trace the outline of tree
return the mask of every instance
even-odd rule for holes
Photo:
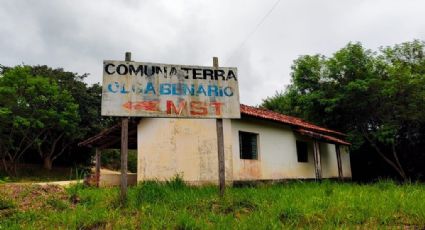
[[[30,110],[29,111],[25,97],[26,92],[22,88],[32,85],[33,82],[28,82],[26,71],[24,68],[17,68],[15,69],[11,69],[2,76],[0,78],[0,132],[0,155],[2,159],[3,167],[6,172],[10,174],[16,174],[16,163],[20,160],[24,153],[28,151],[31,146],[40,133],[33,133],[31,129],[40,125],[33,119],[21,116],[24,114],[31,114],[34,112]]]
[[[69,146],[65,151],[57,160],[62,161],[62,164],[71,165],[77,163],[89,164],[93,152],[89,149],[83,148],[77,146],[78,142],[96,134],[101,130],[117,121],[116,119],[107,117],[102,117],[100,113],[100,108],[102,87],[98,84],[94,84],[89,86],[83,81],[89,74],[83,74],[81,75],[67,71],[61,68],[54,69],[44,65],[39,66],[30,66],[31,75],[40,75],[48,78],[56,82],[60,89],[68,91],[78,104],[78,112],[80,119],[78,126],[78,136],[69,137],[65,136],[61,142],[67,143]]]
[[[65,137],[76,137],[78,132],[78,124],[79,120],[78,107],[71,95],[67,90],[60,88],[56,82],[46,77],[31,74],[31,68],[27,66],[16,66],[18,67],[4,69],[0,81],[0,124],[2,128],[1,154],[5,169],[9,168],[6,163],[8,160],[16,175],[16,165],[19,161],[24,153],[28,151],[31,147],[35,147],[43,160],[45,167],[50,169],[52,163],[68,146],[63,143],[59,146],[59,141]]]
[[[409,177],[405,170],[400,155],[406,163],[414,153],[405,151],[407,144],[418,145],[418,137],[423,137],[423,129],[425,122],[425,62],[424,54],[425,44],[420,41],[413,41],[390,47],[381,48],[378,53],[364,49],[360,43],[351,43],[328,58],[320,55],[307,55],[295,60],[292,69],[292,83],[285,91],[265,100],[262,105],[267,108],[302,117],[328,127],[347,132],[352,145],[353,155],[362,145],[370,145],[381,158],[405,180]]]

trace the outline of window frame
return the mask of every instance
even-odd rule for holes
[[[260,158],[259,149],[259,134],[257,133],[246,131],[239,130],[238,132],[239,144],[239,159],[242,160],[259,160]],[[255,158],[245,158],[243,157],[247,155],[245,154],[243,154],[243,148],[242,141],[243,143],[242,135],[245,135],[243,134],[247,134],[255,137],[255,149],[256,151]],[[254,155],[251,151],[251,156]],[[251,147],[252,149],[252,146]]]
[[[309,161],[309,157],[308,144],[310,144],[306,141],[300,140],[296,140],[296,144],[297,162],[300,163],[308,163]],[[302,155],[300,155],[304,153],[299,152],[303,150],[304,150],[304,146],[305,147],[305,157],[304,159]],[[303,149],[299,149],[301,148],[300,145],[304,145]]]

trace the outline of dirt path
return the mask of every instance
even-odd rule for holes
[[[7,183],[5,184],[16,185],[42,185],[40,186],[49,185],[55,185],[63,187],[67,187],[74,184],[79,183],[77,182],[83,183],[83,180],[69,180],[65,181],[56,181],[38,182],[17,182]],[[120,173],[119,171],[115,171],[107,169],[101,169],[100,173],[102,174],[100,175],[119,175]]]
[[[70,181],[59,181],[43,182],[38,182],[32,183],[30,184],[42,185],[40,186],[47,185],[56,185],[66,187],[79,182],[81,183],[84,181],[80,180],[79,181],[77,180],[72,180]]]
[[[5,185],[38,185],[42,186],[49,185],[55,185],[63,187],[67,187],[74,184],[78,183],[79,182],[76,180],[73,180],[69,181],[58,181],[40,182],[19,182],[5,183]],[[79,180],[80,183],[83,183],[83,181],[81,180]]]

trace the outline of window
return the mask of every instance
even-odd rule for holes
[[[254,160],[258,159],[258,143],[257,138],[258,140],[258,134],[240,131],[239,130],[239,134],[240,154],[240,159],[254,159]]]
[[[297,154],[298,162],[308,162],[308,146],[307,142],[301,141],[296,141]]]

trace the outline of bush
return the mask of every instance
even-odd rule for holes
[[[3,184],[10,181],[9,177],[5,176],[5,177],[0,176],[0,184]]]

